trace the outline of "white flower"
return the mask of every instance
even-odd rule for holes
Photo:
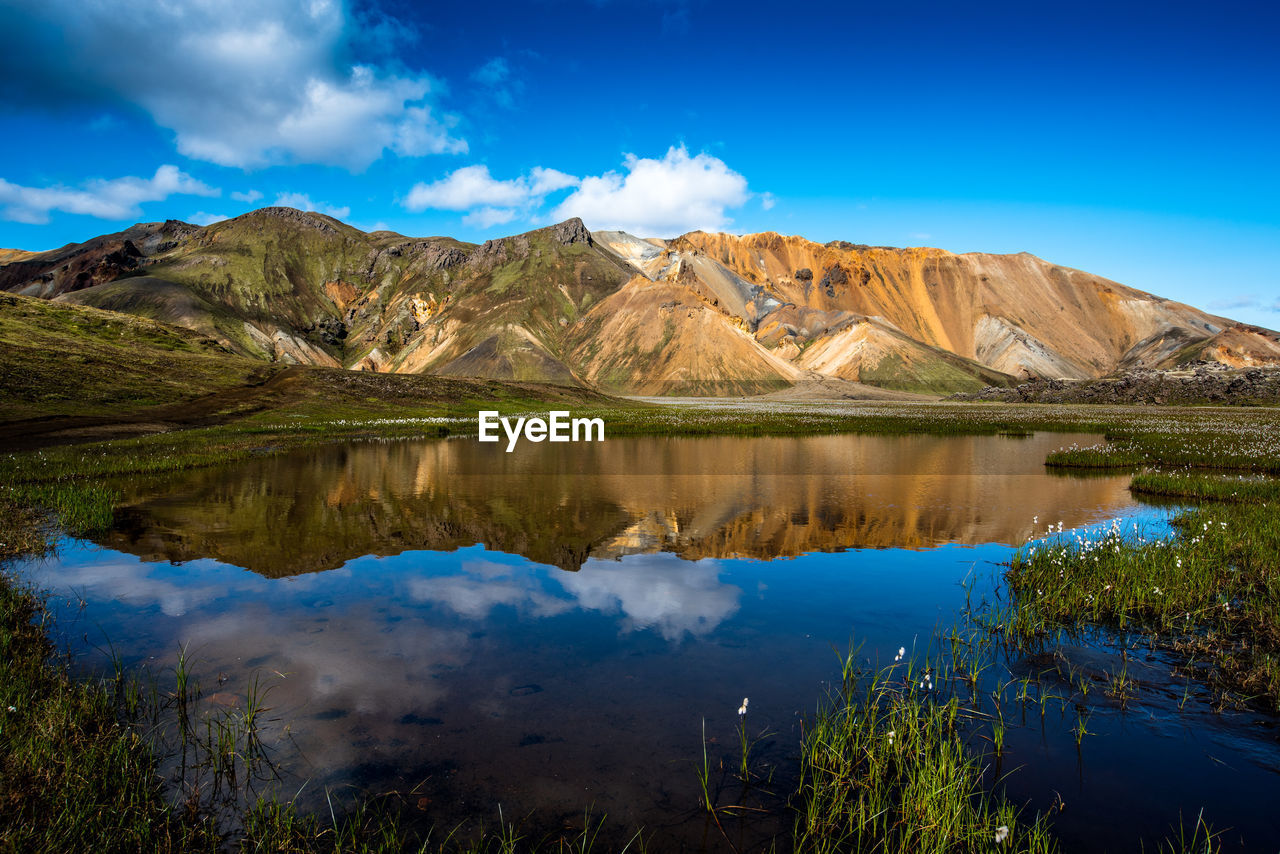
[[[887,733],[888,742],[891,746],[896,735],[896,731],[892,730]]]
[[[738,714],[743,717],[747,712],[748,702],[749,704],[749,698],[744,697],[741,705],[738,710]]]
[[[1005,824],[996,829],[995,836],[995,843],[1002,843],[1009,837],[1009,828]]]
[[[900,661],[905,655],[905,647],[900,647],[896,656],[894,660],[896,662]]]

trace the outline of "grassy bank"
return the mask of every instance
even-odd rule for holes
[[[1188,499],[1198,501],[1265,504],[1280,506],[1280,479],[1270,477],[1249,475],[1215,475],[1203,473],[1175,472],[1148,472],[1137,473],[1131,480],[1130,489],[1134,494],[1173,499]]]

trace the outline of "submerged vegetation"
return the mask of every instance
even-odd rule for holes
[[[1134,493],[1207,503],[1177,516],[1172,532],[1158,536],[1117,526],[1093,535],[1054,531],[1022,548],[1007,569],[1008,603],[972,607],[919,658],[905,653],[886,667],[857,666],[853,655],[843,658],[839,684],[805,727],[794,782],[770,807],[793,815],[794,832],[781,846],[805,852],[1056,851],[1052,803],[1035,812],[1006,798],[1002,779],[1008,709],[1054,711],[1081,744],[1088,738],[1091,703],[1125,705],[1142,689],[1122,665],[1099,688],[1056,671],[1048,679],[997,680],[997,659],[1052,655],[1057,644],[1086,629],[1147,638],[1220,693],[1221,705],[1252,702],[1280,712],[1280,516],[1274,512],[1280,488],[1267,474],[1280,472],[1280,414],[1273,410],[1164,410],[929,404],[754,407],[721,402],[698,410],[576,396],[565,390],[565,402],[508,397],[499,405],[526,412],[570,407],[578,417],[605,417],[608,435],[725,433],[751,435],[836,432],[1024,435],[1033,430],[1100,432],[1110,437],[1105,445],[1065,448],[1046,461],[1056,468],[1149,467],[1132,480]],[[258,769],[254,715],[266,713],[270,698],[255,694],[232,710],[211,708],[181,668],[169,674],[78,680],[52,646],[39,598],[6,578],[0,581],[0,711],[0,848],[21,850],[474,851],[588,850],[601,847],[601,820],[592,817],[558,835],[536,835],[498,815],[488,827],[425,832],[410,820],[402,796],[376,799],[347,812],[316,816],[269,797],[249,797],[243,785]],[[397,410],[350,395],[333,411],[310,395],[224,424],[102,443],[63,446],[0,457],[0,561],[48,550],[60,533],[82,533],[109,525],[117,497],[100,478],[205,466],[327,441],[473,434],[479,396],[419,403]],[[1217,851],[1217,837],[1198,819],[1160,850]],[[739,755],[726,761],[746,783],[754,774],[743,700]],[[711,759],[703,754],[703,808],[715,821],[743,807],[719,805],[710,785]],[[192,756],[175,799],[163,762],[176,749]],[[625,833],[617,849],[644,850],[645,835]],[[1210,473],[1215,466],[1246,474]]]

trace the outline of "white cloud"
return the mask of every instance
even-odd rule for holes
[[[773,209],[776,204],[776,197],[771,193],[765,192],[761,198],[761,206],[763,210],[768,211]]]
[[[244,192],[232,192],[229,196],[234,200],[246,203],[252,203],[262,198],[263,193],[255,189]]]
[[[236,167],[253,168],[280,163],[317,163],[361,170],[388,151],[404,156],[466,152],[466,142],[453,134],[454,118],[440,113],[433,102],[438,84],[426,73],[395,70],[351,60],[357,49],[370,49],[363,28],[374,24],[349,14],[348,4],[334,0],[199,0],[177,3],[167,0],[17,0],[19,29],[9,38],[47,42],[58,49],[30,50],[0,61],[0,73],[19,78],[33,101],[43,91],[112,98],[143,108],[159,126],[174,131],[178,151],[188,157]]]
[[[555,595],[552,588],[527,568],[480,560],[464,561],[458,574],[410,578],[407,587],[412,599],[439,604],[466,619],[486,619],[496,607],[510,607],[527,616],[542,618],[563,614],[576,607],[605,614],[622,614],[622,628],[629,631],[654,630],[668,641],[678,642],[688,635],[705,636],[738,611],[741,589],[719,579],[720,564],[713,560],[687,561],[670,553],[624,556],[620,561],[589,559],[577,573],[554,572],[550,576],[571,598]]]
[[[200,211],[187,216],[187,221],[198,225],[205,226],[230,219],[225,215]]]
[[[274,206],[289,207],[305,211],[315,211],[343,221],[350,213],[350,206],[336,206],[321,202],[315,202],[307,194],[294,192],[282,192],[275,198]]]
[[[480,164],[458,169],[434,183],[419,183],[411,189],[403,204],[409,210],[420,211],[430,208],[456,211],[473,210],[477,208],[505,209],[526,207],[539,204],[548,194],[578,184],[578,178],[556,170],[536,167],[527,175],[508,180],[499,180],[492,177],[487,166]],[[493,222],[508,222],[515,215],[513,210],[512,217]]]
[[[719,159],[704,153],[690,157],[686,147],[671,147],[662,159],[639,158],[628,154],[624,163],[626,175],[611,171],[601,176],[584,178],[576,190],[553,211],[553,218],[559,220],[579,216],[592,228],[624,230],[642,236],[674,236],[693,230],[721,230],[732,222],[725,211],[743,204],[750,198],[746,179]]]
[[[751,198],[746,179],[719,159],[704,153],[692,157],[684,147],[671,147],[662,159],[625,157],[626,175],[613,172],[581,179],[555,169],[536,167],[523,176],[502,180],[494,178],[485,164],[462,167],[433,182],[414,185],[401,204],[412,212],[433,209],[469,212],[462,220],[469,226],[483,228],[520,218],[544,218],[538,213],[550,194],[571,187],[578,188],[551,210],[550,218],[557,221],[579,216],[592,228],[619,229],[645,236],[673,236],[697,229],[720,230],[732,222],[726,211],[744,204]],[[776,202],[771,194],[764,194],[762,204],[767,211]]]
[[[68,213],[86,215],[108,220],[120,220],[139,217],[142,203],[167,199],[170,195],[191,195],[214,197],[220,195],[220,190],[211,187],[170,165],[162,165],[151,178],[128,177],[89,180],[80,189],[58,186],[43,188],[23,186],[0,179],[0,218],[26,223],[39,224],[48,222],[50,213],[55,210]]]
[[[462,218],[463,224],[482,229],[512,221],[517,215],[517,210],[510,208],[500,208],[484,207],[470,213]]]

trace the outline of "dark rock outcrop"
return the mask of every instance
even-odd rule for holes
[[[563,245],[570,245],[574,243],[583,243],[589,246],[593,245],[593,238],[581,219],[575,217],[555,225],[552,230],[552,237]]]
[[[1174,370],[1133,369],[1116,376],[1090,380],[1070,380],[1034,378],[1013,388],[987,387],[974,393],[952,395],[951,400],[1017,403],[1063,403],[1181,405],[1217,404],[1224,405],[1274,405],[1280,403],[1280,368],[1268,367],[1238,369],[1216,362],[1196,361]]]

